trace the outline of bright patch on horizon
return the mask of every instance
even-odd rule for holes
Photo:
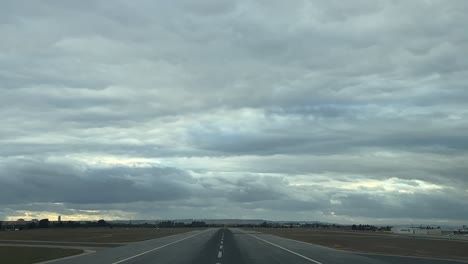
[[[90,166],[97,167],[112,167],[116,166],[139,167],[149,167],[159,165],[161,164],[161,160],[153,158],[133,157],[116,156],[102,155],[95,155],[89,154],[91,155],[69,155],[70,158],[84,163]]]

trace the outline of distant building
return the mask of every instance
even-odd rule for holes
[[[392,233],[401,234],[413,234],[413,229],[408,227],[392,227],[391,230]]]
[[[27,225],[29,222],[22,219],[22,221],[5,221],[1,222],[1,226],[4,228],[14,228],[20,226],[22,227]]]
[[[427,229],[427,234],[430,235],[441,235],[443,234],[443,230],[439,229]]]
[[[419,235],[426,235],[437,236],[448,235],[452,235],[454,234],[453,230],[433,229],[429,228],[413,227],[393,227],[391,230],[392,233],[398,234]]]
[[[428,229],[416,228],[412,228],[413,232],[413,234],[418,235],[428,235]]]
[[[58,222],[61,222],[61,215],[59,215],[58,218]]]

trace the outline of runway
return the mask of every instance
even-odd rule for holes
[[[156,239],[133,243],[126,245],[72,258],[50,262],[56,264],[79,264],[83,263],[92,264],[156,264],[185,264],[192,263],[215,264],[240,264],[244,263],[261,264],[281,263],[294,264],[389,264],[393,263],[406,264],[458,264],[467,262],[421,258],[403,257],[360,254],[342,251],[266,234],[234,228],[214,228],[205,230],[186,233]]]

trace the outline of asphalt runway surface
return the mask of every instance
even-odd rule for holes
[[[137,264],[191,264],[195,263],[212,264],[240,264],[244,263],[261,264],[283,263],[292,264],[387,264],[395,263],[402,264],[458,264],[467,262],[421,258],[390,256],[363,254],[342,251],[267,234],[233,228],[214,228],[205,230],[190,232],[146,241],[138,242],[85,255],[49,262],[56,264],[128,264],[132,263]]]

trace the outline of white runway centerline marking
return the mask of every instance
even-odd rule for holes
[[[222,258],[223,250],[223,246],[224,234],[224,230],[221,237],[219,249],[217,257],[220,258]],[[219,262],[215,264],[220,264]]]
[[[135,255],[112,263],[113,264],[117,264],[122,263],[129,260],[133,259],[146,254],[160,249],[176,243],[189,239],[209,231],[209,229],[204,231],[182,239],[177,240],[167,244],[152,249]]]
[[[240,230],[241,232],[259,240],[276,247],[286,251],[290,253],[295,255],[312,262],[316,264],[324,264],[320,262],[307,257],[298,253],[283,247],[273,243],[266,240]]]

